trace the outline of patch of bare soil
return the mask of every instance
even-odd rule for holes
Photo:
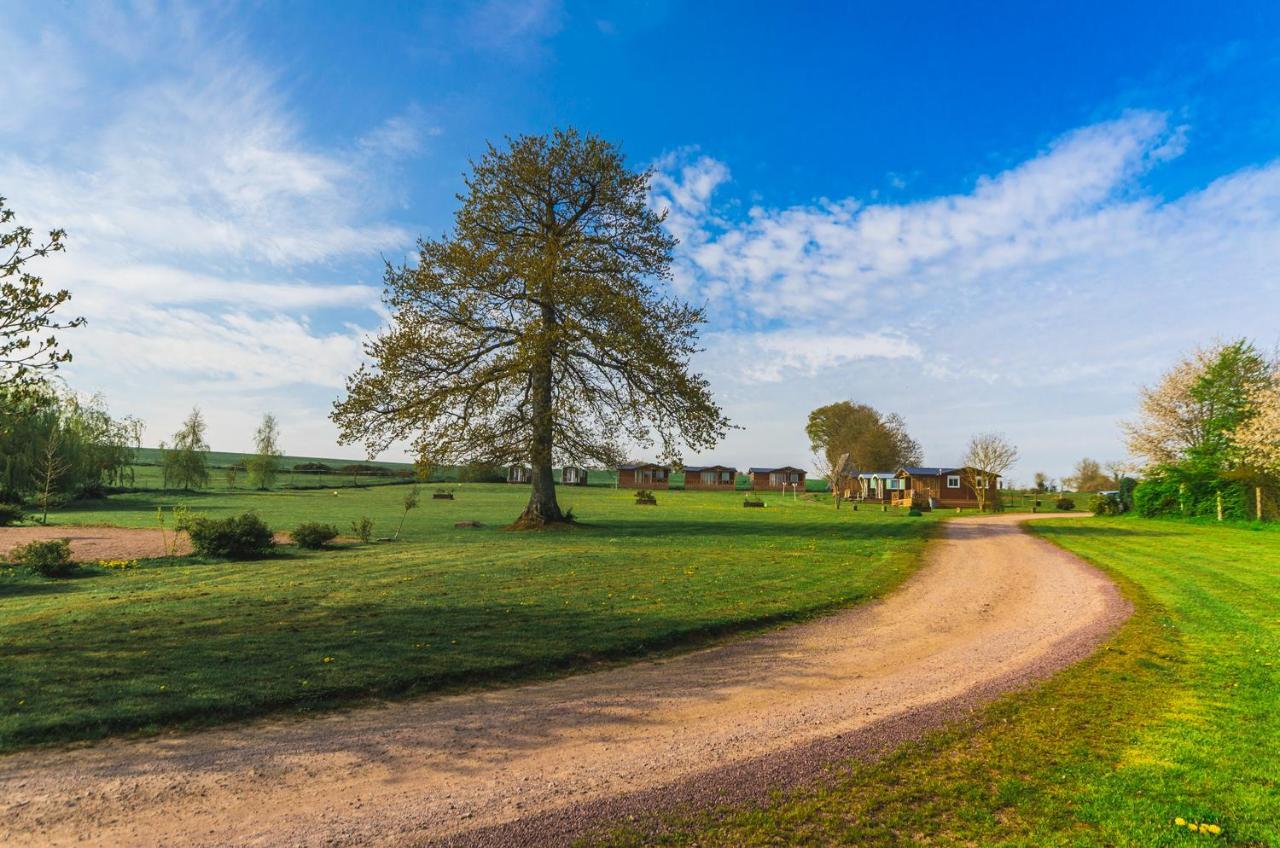
[[[79,562],[92,562],[115,559],[138,559],[162,557],[166,555],[161,533],[158,529],[94,527],[35,526],[0,528],[0,551],[7,555],[13,548],[35,540],[69,539],[73,559]],[[191,546],[185,535],[180,533],[177,554],[184,555],[191,553]]]
[[[810,780],[848,756],[874,757],[942,722],[964,716],[1003,692],[1042,678],[1090,653],[1130,611],[1115,587],[1087,563],[1018,529],[1022,515],[953,520],[931,548],[926,565],[902,589],[880,601],[797,626],[694,653],[545,683],[349,711],[303,721],[271,721],[145,740],[118,740],[83,749],[24,753],[0,759],[0,845],[530,845],[561,844],[626,815],[645,821],[675,805],[696,806],[764,798],[768,790]]]

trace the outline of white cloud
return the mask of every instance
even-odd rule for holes
[[[901,359],[920,360],[922,352],[918,344],[900,334],[889,332],[859,334],[826,332],[813,328],[799,327],[777,331],[735,334],[713,333],[705,338],[713,355],[711,365],[731,379],[746,383],[774,383],[797,377],[813,377],[826,371],[864,359]]]
[[[1155,112],[1135,112],[1066,134],[1030,160],[978,180],[966,193],[901,203],[871,203],[852,197],[785,208],[755,207],[733,218],[718,206],[713,191],[727,182],[728,169],[711,159],[667,158],[655,193],[672,207],[672,230],[684,239],[677,256],[677,285],[688,298],[709,300],[712,313],[756,329],[749,336],[765,365],[743,356],[738,336],[714,334],[702,359],[715,386],[770,380],[771,409],[795,410],[789,454],[802,455],[804,411],[834,399],[850,397],[910,415],[936,462],[956,461],[967,434],[996,426],[1035,449],[1026,461],[1061,474],[1081,455],[1120,456],[1118,428],[1099,424],[1131,415],[1137,385],[1151,379],[1183,350],[1214,336],[1253,336],[1267,346],[1275,342],[1275,304],[1280,296],[1280,163],[1272,162],[1230,173],[1175,198],[1163,198],[1146,187],[1152,170],[1175,164],[1194,136]],[[755,413],[748,394],[727,392],[729,412],[751,428]],[[761,433],[757,449],[779,451],[775,427]],[[1075,428],[1075,440],[1043,438],[1049,420],[1058,433]],[[909,355],[885,361],[882,350],[910,350]],[[945,426],[939,424],[938,409],[947,409]]]
[[[47,258],[38,271],[51,283],[72,290],[69,314],[85,315],[89,324],[62,339],[76,356],[65,375],[81,390],[103,390],[118,409],[154,416],[161,433],[182,410],[210,396],[275,408],[305,406],[317,418],[316,393],[327,402],[361,358],[360,337],[383,318],[379,289],[357,275],[380,272],[380,254],[399,255],[412,241],[411,233],[382,219],[395,195],[385,176],[399,158],[420,152],[425,139],[438,132],[413,105],[341,147],[319,147],[307,141],[307,128],[282,95],[272,70],[251,57],[218,18],[185,10],[152,13],[145,6],[129,10],[101,8],[82,21],[69,16],[33,49],[0,57],[0,100],[16,85],[26,99],[0,126],[0,190],[26,225],[68,230],[67,252]],[[41,126],[60,127],[55,144],[28,132],[29,112],[38,105]],[[314,452],[330,449],[333,433],[325,425],[326,441],[294,447]],[[210,431],[215,444],[232,435]]]

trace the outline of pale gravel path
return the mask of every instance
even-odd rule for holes
[[[837,757],[877,752],[1014,687],[1045,677],[1090,652],[1129,612],[1113,584],[1084,562],[1016,527],[1026,516],[995,516],[949,521],[920,572],[890,598],[815,621],[687,655],[504,690],[389,704],[305,720],[272,721],[143,740],[110,741],[83,749],[24,753],[0,759],[0,845],[402,845],[407,843],[538,844],[562,841],[601,820],[664,809],[673,803],[704,804],[811,777]]]

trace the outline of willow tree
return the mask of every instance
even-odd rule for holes
[[[565,520],[554,494],[553,463],[610,464],[618,461],[626,442],[648,447],[660,441],[663,458],[678,459],[681,444],[697,450],[714,446],[728,426],[703,377],[689,371],[704,313],[664,293],[676,241],[662,226],[664,215],[649,207],[650,172],[630,170],[615,144],[571,130],[514,139],[503,149],[491,145],[466,179],[452,233],[438,240],[420,240],[417,263],[386,267],[384,300],[392,316],[390,326],[365,344],[369,361],[347,380],[347,396],[335,403],[332,415],[344,443],[362,442],[373,455],[396,441],[409,440],[422,461],[434,464],[528,464],[532,470],[530,499],[516,526],[537,527]]]

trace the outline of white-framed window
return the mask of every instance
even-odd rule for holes
[[[795,472],[791,472],[789,475],[789,482],[799,482],[799,474]]]
[[[948,489],[958,489],[961,485],[961,479],[959,475],[948,475],[946,484]]]
[[[975,479],[975,488],[981,489],[986,488],[987,484],[986,478],[983,476],[976,476]]]

